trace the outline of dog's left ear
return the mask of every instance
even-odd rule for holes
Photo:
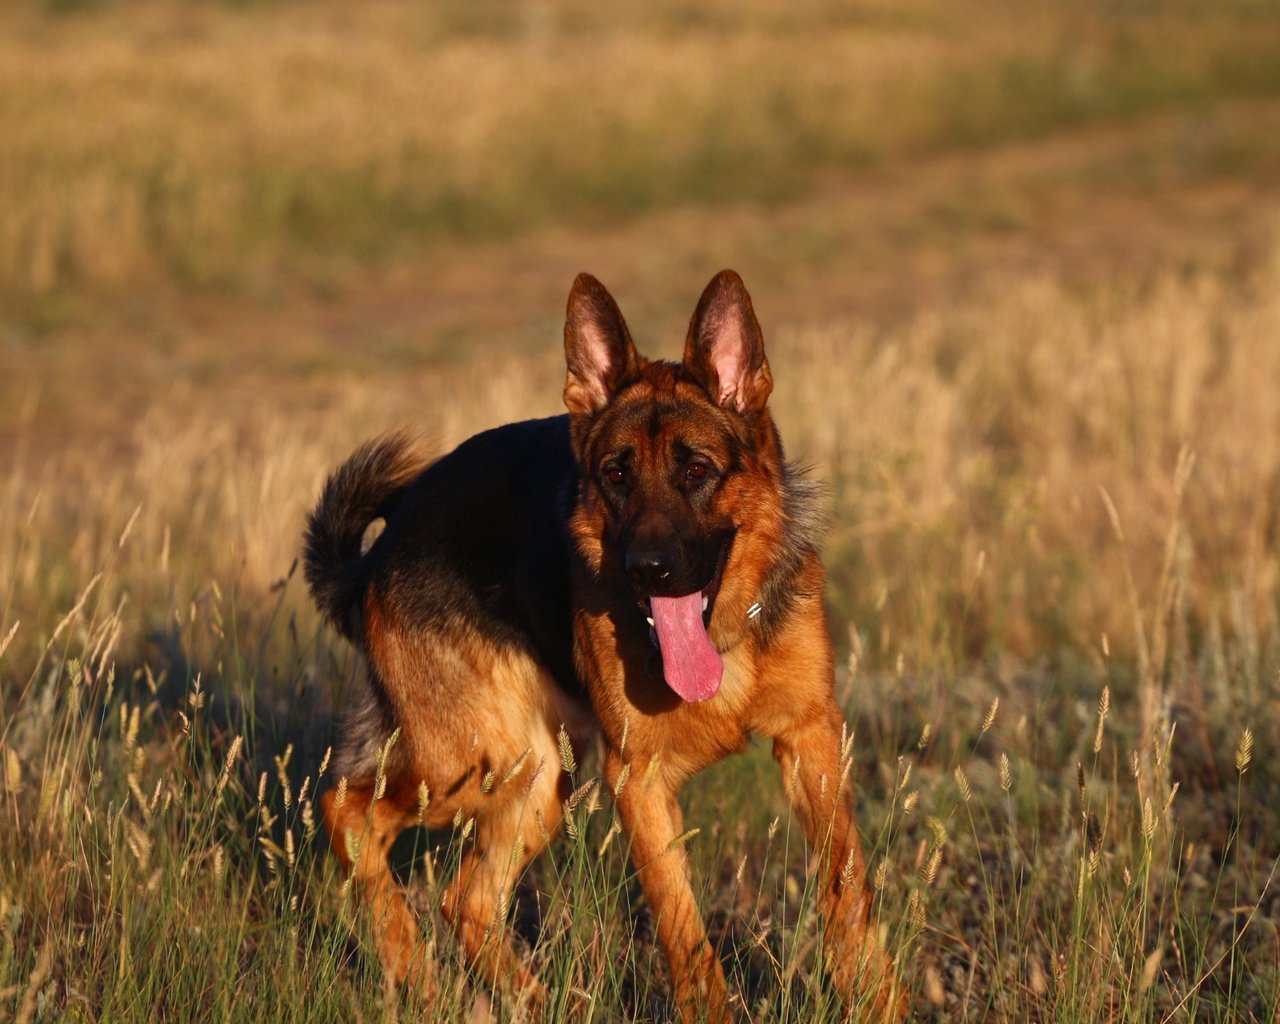
[[[772,388],[772,377],[765,354],[762,334],[748,293],[739,275],[727,269],[717,274],[706,287],[691,320],[683,357],[683,364],[721,407],[741,413],[758,412],[765,407]]]
[[[600,411],[638,367],[640,362],[621,312],[607,289],[593,276],[583,273],[576,278],[568,299],[564,338],[567,369],[566,385],[563,396],[566,407],[573,416],[592,416]]]

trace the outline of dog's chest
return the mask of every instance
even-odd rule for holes
[[[724,677],[716,697],[703,702],[682,704],[676,710],[674,728],[666,730],[665,744],[670,757],[689,774],[702,770],[730,754],[740,752],[746,748],[751,738],[746,726],[751,698],[756,681],[754,660],[738,648],[724,655]]]

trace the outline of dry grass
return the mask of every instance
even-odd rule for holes
[[[0,330],[0,1013],[21,1021],[459,1019],[482,1010],[435,912],[461,836],[434,836],[398,850],[446,982],[436,1005],[417,1009],[386,993],[313,820],[334,714],[357,670],[352,653],[321,629],[294,569],[303,517],[330,468],[370,433],[410,423],[445,449],[483,426],[558,410],[563,371],[555,333],[570,259],[601,251],[637,334],[668,355],[709,261],[741,251],[766,320],[778,419],[791,449],[830,484],[829,595],[881,932],[899,954],[919,1020],[1273,1021],[1280,1010],[1280,830],[1271,811],[1280,801],[1280,246],[1273,170],[1280,29],[1266,4],[998,4],[996,8],[938,2],[654,5],[623,15],[585,4],[431,4],[322,5],[32,0],[0,12],[0,287],[9,302]],[[767,751],[755,747],[689,786],[690,848],[714,936],[753,1021],[837,1020],[821,976],[811,871]],[[565,1014],[581,1020],[667,1020],[663,967],[609,802],[584,788],[574,827],[529,873],[512,915]],[[424,266],[467,300],[427,325],[396,305]],[[1196,214],[1225,183],[1253,182],[1227,226]],[[863,272],[897,284],[893,299],[851,318]],[[1083,125],[1089,133],[1001,151],[991,172],[987,144]],[[946,153],[907,188],[892,186],[922,153]],[[578,751],[577,782],[592,786],[594,752]],[[1080,254],[1058,264],[1033,258],[1056,243]],[[553,222],[534,238],[474,241]]]
[[[1280,989],[1273,958],[1278,906],[1270,877],[1280,838],[1266,809],[1280,797],[1273,757],[1234,761],[1244,728],[1260,753],[1279,743],[1276,533],[1280,503],[1280,402],[1258,381],[1280,379],[1280,263],[1275,250],[1243,277],[1177,277],[1080,296],[1039,278],[872,340],[855,327],[796,330],[772,338],[777,414],[791,443],[832,483],[833,527],[828,546],[835,623],[861,667],[842,681],[857,729],[864,811],[882,878],[882,925],[903,960],[920,1015],[954,1019],[1191,1019],[1270,1020]],[[36,985],[49,1005],[70,1008],[89,984],[116,1020],[163,996],[174,1017],[198,1017],[208,990],[235,1019],[262,1012],[243,982],[292,965],[278,997],[340,1016],[379,997],[369,963],[350,974],[333,881],[312,852],[310,797],[349,655],[330,646],[291,571],[303,514],[326,472],[354,441],[403,419],[420,422],[446,446],[485,424],[551,410],[562,374],[556,352],[490,365],[469,363],[405,382],[396,392],[345,381],[342,404],[308,416],[253,409],[231,419],[196,402],[181,417],[165,399],[139,418],[136,461],[121,464],[70,451],[51,461],[11,463],[0,540],[5,631],[19,622],[6,653],[6,931],[14,994],[50,942],[58,950],[53,978]],[[809,877],[764,752],[717,769],[690,794],[692,820],[712,826],[693,840],[717,934],[757,1019],[810,1020],[829,1012],[815,969]],[[588,1018],[609,1019],[618,1004],[645,1020],[655,994],[651,943],[606,811],[537,869],[539,955],[567,1001],[580,999],[595,971],[607,979]],[[245,737],[244,756],[220,779],[232,737]],[[237,909],[234,926],[204,915],[229,899]],[[1092,708],[1109,685],[1106,728]],[[442,1020],[472,998],[460,988]],[[448,842],[430,875],[447,874]],[[144,969],[138,957],[173,950]]]

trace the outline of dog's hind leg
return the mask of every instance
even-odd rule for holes
[[[545,1006],[548,998],[544,988],[512,948],[506,921],[509,898],[525,867],[544,847],[560,826],[563,800],[568,796],[568,777],[561,769],[554,737],[550,730],[532,739],[531,754],[522,770],[481,798],[485,805],[477,819],[474,845],[464,855],[444,897],[443,913],[455,929],[467,960],[478,976],[495,990],[507,990],[534,1010]]]
[[[395,799],[395,793],[376,798],[374,785],[366,786],[330,789],[322,799],[323,818],[334,852],[350,876],[352,884],[361,886],[371,917],[372,929],[384,969],[396,982],[406,983],[423,998],[430,998],[436,987],[431,945],[422,941],[419,927],[389,869],[387,854],[396,837],[416,820],[416,805]]]

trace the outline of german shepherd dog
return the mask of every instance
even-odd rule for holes
[[[786,790],[821,863],[826,958],[834,985],[851,1011],[897,1021],[904,1007],[889,961],[868,933],[870,898],[853,810],[845,725],[833,694],[833,657],[822,605],[824,572],[814,545],[815,490],[787,460],[767,405],[773,381],[750,299],[738,274],[724,270],[708,284],[693,314],[680,364],[639,356],[609,291],[588,274],[575,279],[564,329],[567,416],[508,425],[479,434],[428,466],[401,435],[367,443],[331,477],[309,522],[304,565],[313,597],[328,620],[364,652],[371,687],[344,717],[332,765],[340,782],[321,801],[333,850],[365,895],[384,967],[391,976],[429,994],[434,984],[429,952],[387,866],[388,848],[407,826],[446,827],[473,818],[475,835],[445,893],[443,909],[474,972],[536,1009],[548,995],[510,945],[502,916],[512,884],[558,828],[571,784],[557,747],[562,729],[576,746],[603,736],[603,766],[668,963],[682,1020],[729,1020],[725,978],[695,903],[676,792],[687,779],[759,736],[771,738]],[[380,517],[386,528],[363,554],[365,528]]]

